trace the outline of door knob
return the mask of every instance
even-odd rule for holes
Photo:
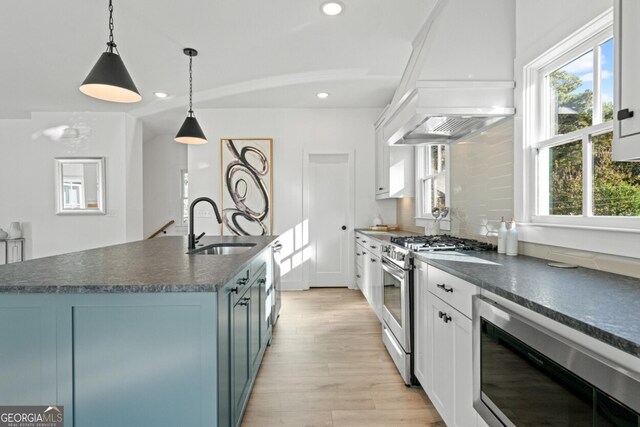
[[[342,230],[346,230],[347,228],[344,224],[341,228]]]

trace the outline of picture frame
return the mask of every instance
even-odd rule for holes
[[[220,235],[236,235],[240,236],[259,235],[273,235],[273,213],[272,209],[273,193],[273,138],[221,138],[220,143],[220,179],[220,202],[222,221]]]
[[[105,157],[91,157],[77,158],[55,158],[55,189],[56,215],[106,215],[106,186]]]

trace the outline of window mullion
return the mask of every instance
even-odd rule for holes
[[[593,149],[591,139],[591,135],[586,132],[582,139],[583,165],[583,216],[588,217],[593,216],[593,202],[592,204],[593,196]]]
[[[536,182],[535,193],[535,215],[549,215],[550,196],[549,193],[549,174],[550,170],[549,165],[549,154],[547,150],[534,149],[536,162],[534,169],[537,172],[533,182]]]
[[[593,75],[593,117],[592,124],[595,125],[602,123],[603,115],[601,97],[601,45],[596,45],[593,50],[594,54]]]

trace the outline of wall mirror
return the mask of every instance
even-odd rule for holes
[[[56,172],[56,202],[58,215],[106,215],[105,166],[105,158],[55,158]]]

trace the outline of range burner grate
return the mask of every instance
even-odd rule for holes
[[[490,251],[496,249],[495,245],[487,242],[482,242],[477,240],[460,238],[444,234],[446,235],[416,236],[406,236],[392,237],[391,242],[397,245],[416,251],[452,250],[469,251]]]

